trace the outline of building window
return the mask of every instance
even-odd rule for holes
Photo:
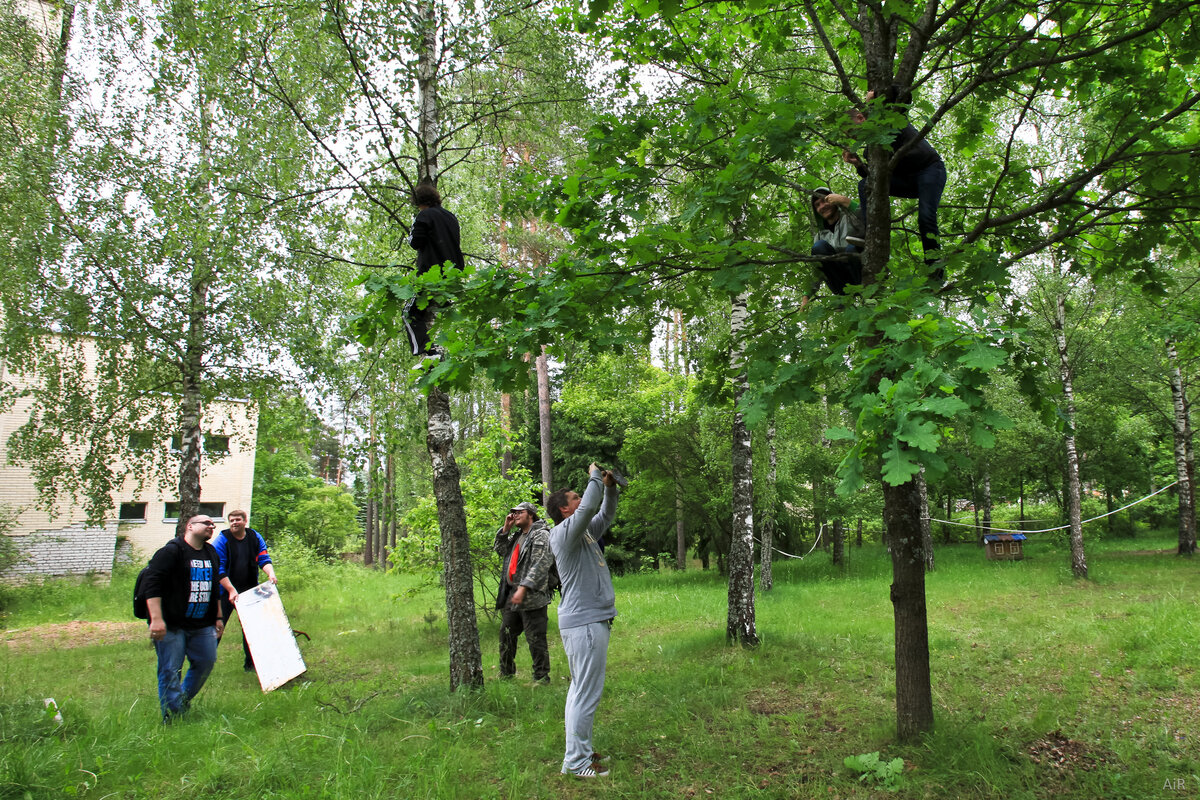
[[[203,502],[199,504],[198,514],[203,514],[211,517],[215,520],[224,519],[224,502],[215,503],[213,502]],[[176,502],[168,502],[165,504],[164,521],[173,522],[178,520],[180,503]]]
[[[144,522],[146,518],[147,503],[143,502],[129,502],[121,504],[119,511],[119,521],[140,521]]]
[[[154,435],[152,431],[132,431],[128,437],[128,449],[135,451],[144,452],[152,450],[154,446]]]
[[[203,451],[207,453],[218,454],[228,454],[230,451],[229,443],[231,438],[227,435],[205,435],[203,439]],[[176,434],[171,437],[170,449],[174,453],[181,453],[183,449],[183,438],[182,434]]]
[[[204,436],[204,449],[206,453],[217,454],[228,454],[230,451],[230,437],[226,435],[210,435]]]

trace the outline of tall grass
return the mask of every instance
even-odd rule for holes
[[[613,755],[611,778],[589,783],[560,777],[566,663],[552,628],[552,686],[529,684],[527,652],[518,658],[519,681],[497,680],[496,624],[479,617],[487,678],[482,691],[449,693],[443,599],[411,579],[353,568],[306,569],[291,581],[281,563],[282,590],[292,624],[313,638],[300,643],[310,670],[296,682],[265,696],[241,668],[236,622],[190,718],[167,728],[159,724],[152,650],[138,627],[135,640],[80,640],[74,648],[28,641],[29,629],[73,620],[128,621],[132,572],[119,573],[110,587],[62,582],[14,592],[4,624],[10,643],[0,646],[0,798],[306,798],[809,797],[1098,798],[1195,797],[1200,791],[1200,693],[1195,680],[1200,632],[1194,600],[1198,562],[1167,555],[1132,555],[1111,542],[1090,549],[1091,580],[1071,579],[1064,542],[1037,536],[1022,563],[988,563],[972,544],[938,549],[938,569],[927,578],[937,729],[920,743],[902,746],[895,742],[889,558],[879,547],[849,548],[847,566],[834,569],[825,553],[775,565],[776,588],[756,598],[762,647],[749,651],[725,645],[726,588],[719,575],[696,571],[620,577],[606,692],[597,717],[597,746]],[[906,761],[899,792],[890,794],[842,766],[845,757],[875,751]],[[1142,550],[1169,549],[1173,540],[1168,536],[1127,543]],[[42,708],[44,697],[56,697],[65,722],[59,725]]]

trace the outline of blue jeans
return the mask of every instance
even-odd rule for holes
[[[927,263],[934,260],[930,252],[940,248],[937,239],[939,232],[937,217],[940,202],[947,180],[945,163],[939,160],[912,175],[892,175],[890,179],[889,197],[915,198],[918,202],[918,228]],[[867,201],[866,179],[859,181],[859,192],[860,204],[865,221]]]
[[[217,652],[217,638],[215,625],[198,629],[168,629],[162,639],[154,642],[158,658],[158,685],[161,709],[165,719],[185,712],[191,701],[204,685],[215,664]],[[185,655],[189,663],[189,668],[181,683],[181,676]]]
[[[603,621],[560,630],[560,635],[569,666],[571,679],[565,703],[565,723],[566,745],[562,773],[576,773],[590,765],[594,749],[592,742],[594,716],[603,692],[611,622]]]

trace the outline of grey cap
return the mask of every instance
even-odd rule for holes
[[[530,502],[522,502],[510,509],[510,511],[526,511],[530,513],[532,519],[536,521],[539,517],[536,506],[535,506]]]

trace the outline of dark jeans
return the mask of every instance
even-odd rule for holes
[[[235,610],[235,606],[230,602],[227,596],[222,596],[221,601],[221,612],[226,624],[226,630],[231,620],[233,611]],[[245,669],[254,669],[254,663],[243,629],[242,636],[242,643],[244,654],[244,661],[243,665]]]
[[[927,264],[936,260],[930,253],[940,248],[937,239],[939,232],[937,217],[940,202],[947,180],[946,168],[943,161],[939,160],[912,175],[892,175],[890,180],[889,197],[915,198],[918,202],[918,228]],[[865,179],[859,181],[860,206],[865,219],[868,194]]]
[[[188,710],[190,703],[205,683],[215,664],[217,647],[217,639],[215,625],[197,629],[168,629],[163,638],[154,642],[158,659],[157,674],[161,710],[165,721]],[[186,657],[189,667],[185,677],[181,676]]]
[[[417,308],[416,299],[408,301],[404,306],[402,314],[413,355],[434,355],[429,338],[429,331],[440,308],[436,303],[429,303],[424,309]]]
[[[550,663],[547,638],[548,620],[548,610],[546,606],[538,609],[526,610],[506,608],[502,613],[499,639],[500,673],[503,678],[515,675],[515,658],[518,638],[523,631],[529,647],[532,660],[533,676],[535,680],[547,680],[550,672]]]
[[[862,269],[861,258],[854,246],[848,245],[841,253],[826,240],[815,240],[811,252],[814,256],[839,256],[841,257],[821,262],[817,265],[832,293],[838,295],[845,295],[845,286],[862,284]]]

